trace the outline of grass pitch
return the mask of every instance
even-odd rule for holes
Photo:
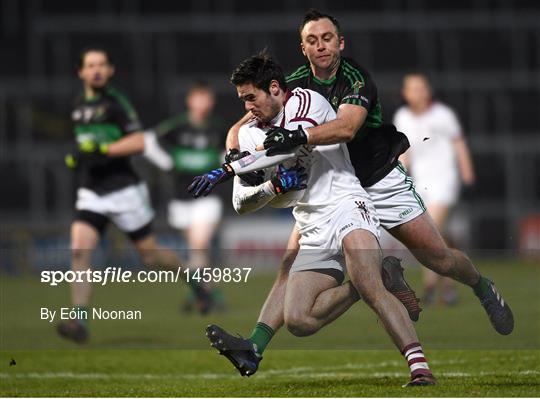
[[[68,295],[68,286],[49,287],[29,277],[13,278],[1,275],[0,352],[0,391],[2,396],[326,396],[538,396],[540,389],[540,271],[536,265],[513,262],[480,264],[482,271],[493,279],[514,310],[517,328],[511,336],[503,337],[494,332],[477,300],[465,286],[460,289],[461,303],[454,308],[433,307],[425,310],[416,326],[430,364],[439,381],[439,386],[408,389],[400,387],[409,380],[405,361],[393,347],[377,320],[363,303],[357,304],[341,318],[312,337],[296,338],[284,330],[279,332],[267,350],[259,372],[250,378],[242,378],[227,360],[208,347],[203,328],[212,321],[228,329],[248,335],[256,320],[260,307],[272,282],[272,276],[254,276],[248,285],[223,285],[229,304],[229,312],[209,316],[183,315],[178,310],[183,291],[174,285],[123,285],[96,287],[94,306],[143,309],[143,319],[139,321],[91,321],[91,342],[80,348],[57,337],[52,324],[39,319],[40,306],[66,306]],[[406,277],[419,288],[419,270],[409,270]],[[9,365],[13,358],[17,365]]]

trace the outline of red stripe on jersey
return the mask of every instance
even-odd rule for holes
[[[306,90],[307,102],[306,109],[304,114],[303,117],[306,117],[308,114],[310,109],[311,103],[311,94],[307,91]]]
[[[303,109],[303,98],[300,93],[299,94],[298,92],[294,94],[298,99],[299,100],[297,112],[295,116],[295,118],[297,118],[301,116],[301,113]]]
[[[308,98],[307,94],[305,91],[301,91],[300,94],[301,94],[303,99],[302,108],[300,114],[297,116],[301,118],[307,115]]]
[[[314,120],[310,118],[300,117],[296,118],[294,118],[289,122],[298,122],[305,121],[310,123],[314,126],[318,126],[318,123]]]

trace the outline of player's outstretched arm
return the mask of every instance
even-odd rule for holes
[[[305,128],[300,127],[295,130],[289,130],[277,127],[273,129],[267,136],[262,146],[256,149],[268,149],[268,155],[279,154],[292,151],[298,146],[303,144],[316,145],[327,145],[347,142],[352,140],[364,122],[368,113],[366,109],[357,105],[343,104],[338,108],[337,118],[321,125]]]
[[[135,132],[128,135],[115,142],[108,144],[106,152],[106,155],[112,157],[120,157],[133,155],[141,153],[144,151],[144,132]]]
[[[277,196],[292,191],[304,190],[307,186],[307,174],[304,168],[295,166],[288,169],[279,164],[275,175],[269,180],[257,186],[250,186],[239,177],[235,177],[233,192],[233,206],[237,213],[242,214],[250,213],[258,210],[266,205]]]
[[[225,146],[227,151],[233,149],[240,149],[238,136],[240,128],[251,119],[253,115],[249,111],[237,122],[230,128],[227,134]]]
[[[210,194],[216,186],[230,180],[233,176],[245,174],[253,172],[277,165],[296,156],[294,153],[287,154],[269,157],[263,152],[259,152],[245,157],[236,161],[229,163],[224,163],[222,167],[211,171],[205,174],[195,177],[188,188],[188,192],[195,198],[202,196],[206,196]]]
[[[105,160],[109,157],[122,157],[137,154],[143,152],[145,148],[144,133],[142,132],[135,132],[113,143],[97,143],[91,140],[80,142],[76,150],[66,156],[65,160],[68,167],[73,168],[77,168],[80,162],[87,158],[91,158],[95,161],[100,159]]]

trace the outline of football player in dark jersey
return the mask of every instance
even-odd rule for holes
[[[72,270],[83,271],[90,269],[92,253],[98,244],[110,220],[131,239],[145,265],[153,266],[157,265],[176,270],[181,265],[178,257],[171,251],[158,247],[151,225],[154,215],[146,185],[136,174],[131,164],[129,151],[114,151],[114,143],[123,137],[142,131],[142,127],[135,109],[123,94],[108,84],[114,73],[114,68],[106,51],[100,48],[88,48],[81,52],[78,74],[83,83],[83,93],[76,99],[72,117],[78,150],[66,157],[66,164],[76,171],[78,183],[75,218],[71,226]],[[78,319],[60,323],[57,327],[60,335],[80,343],[88,339],[88,320]],[[84,310],[90,305],[91,285],[89,281],[71,283],[71,300],[74,307]],[[194,286],[202,312],[208,305],[208,294],[200,287]],[[83,315],[88,312],[76,312]]]
[[[301,87],[317,91],[325,96],[337,112],[337,119],[315,127],[290,131],[278,127],[269,133],[261,149],[267,149],[267,154],[287,153],[302,144],[320,145],[347,142],[352,163],[362,184],[372,199],[383,227],[409,248],[422,264],[439,274],[450,277],[473,288],[496,331],[504,335],[512,333],[514,325],[513,315],[508,305],[496,291],[493,283],[478,272],[466,255],[459,251],[448,248],[432,220],[426,212],[422,200],[415,191],[412,181],[398,160],[399,155],[407,149],[408,143],[403,134],[396,131],[395,126],[382,124],[382,113],[376,87],[368,72],[353,60],[341,56],[345,43],[338,22],[333,16],[312,9],[307,12],[300,27],[301,49],[309,62],[288,76],[287,83],[292,87]],[[298,249],[298,233],[293,231],[275,283],[267,299],[250,339],[258,348],[266,346],[277,329],[283,325],[283,287],[287,280],[287,275]],[[249,113],[230,129],[226,144],[228,149],[238,148],[238,128],[250,118]],[[411,385],[422,385],[434,383],[430,376],[420,376],[411,380]],[[239,362],[244,361],[243,352],[236,353]],[[384,261],[399,262],[395,257]],[[258,369],[254,366],[251,374]],[[253,358],[250,353],[246,358]]]
[[[171,160],[170,164],[174,172],[174,197],[168,204],[168,222],[174,228],[183,232],[189,249],[188,265],[210,267],[210,249],[212,241],[216,234],[222,216],[223,200],[220,194],[208,196],[202,200],[194,201],[185,189],[196,175],[220,166],[223,161],[224,124],[214,112],[215,96],[213,88],[205,81],[197,80],[189,88],[185,97],[186,111],[166,119],[155,127],[154,132],[157,144],[167,153]],[[224,307],[224,300],[221,291],[214,287],[211,292],[216,310]],[[196,299],[190,296],[184,305],[184,310],[192,311]],[[147,156],[151,161],[157,158],[150,156],[147,150]],[[158,167],[161,160],[157,160]]]

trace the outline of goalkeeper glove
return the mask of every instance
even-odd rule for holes
[[[274,187],[274,191],[278,194],[283,194],[290,191],[298,191],[307,188],[307,175],[303,167],[298,168],[294,167],[287,169],[282,165],[279,165],[277,169],[277,174],[270,180]]]
[[[294,151],[295,148],[301,145],[307,144],[308,136],[300,125],[296,130],[288,130],[284,128],[278,127],[271,128],[268,132],[266,137],[263,143],[264,149],[267,149],[266,155],[270,156],[280,154],[286,154]]]
[[[205,174],[195,177],[192,182],[188,188],[188,192],[191,193],[194,198],[197,198],[201,196],[206,196],[218,185],[232,178],[235,174],[233,170],[229,165],[230,164],[225,163],[221,168],[215,169]]]
[[[69,153],[65,156],[64,160],[67,167],[71,169],[77,169],[80,165],[82,163],[90,160],[95,161],[104,160],[108,151],[108,144],[104,143],[98,144],[92,141],[84,141],[79,144],[76,150]]]
[[[239,176],[244,182],[251,186],[258,186],[264,182],[264,171],[260,170],[240,175]],[[252,154],[248,151],[244,151],[240,152],[239,150],[234,148],[229,150],[225,156],[226,163],[231,163]]]

